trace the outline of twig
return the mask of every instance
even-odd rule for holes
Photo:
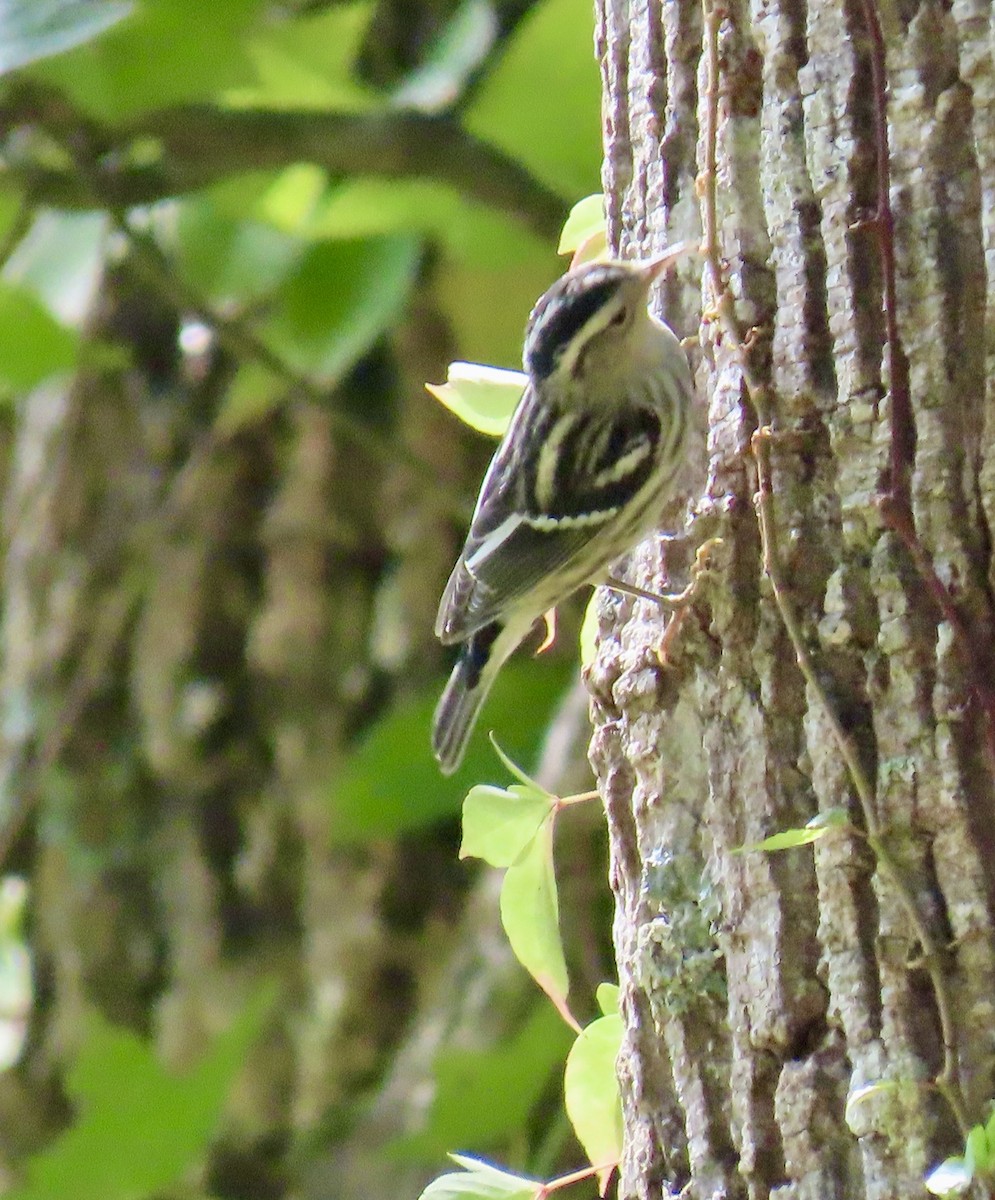
[[[956,1032],[943,952],[917,906],[915,894],[884,842],[876,811],[874,789],[857,750],[843,728],[819,678],[783,576],[775,519],[771,449],[772,396],[768,384],[753,371],[747,351],[748,336],[738,317],[724,277],[718,239],[716,184],[720,64],[719,35],[722,17],[713,0],[702,0],[707,58],[707,89],[705,111],[705,169],[699,183],[703,216],[705,256],[716,315],[733,348],[759,424],[750,441],[757,471],[758,487],[755,499],[765,572],[802,676],[824,715],[854,787],[862,812],[868,840],[879,866],[888,877],[918,942],[934,995],[944,1048],[944,1065],[934,1084],[946,1099],[964,1136],[970,1127],[960,1084],[956,1053]],[[895,326],[895,362],[901,379],[903,358]],[[908,399],[908,369],[905,361],[905,390]]]
[[[323,168],[331,177],[362,176],[397,179],[431,179],[512,216],[546,240],[555,239],[570,208],[566,199],[539,181],[519,161],[468,133],[455,118],[411,112],[333,113],[318,111],[233,110],[209,105],[187,105],[158,110],[123,126],[104,128],[92,178],[104,203],[126,208],[189,192],[259,169],[274,170],[304,162]],[[38,202],[65,208],[88,208],[93,199],[89,185],[73,171],[17,159],[4,162],[0,177],[28,178]],[[0,131],[36,123],[59,139],[58,120],[67,112],[63,97],[38,87],[20,86],[0,106]],[[138,144],[159,146],[162,155],[152,164],[136,162],[130,152]]]

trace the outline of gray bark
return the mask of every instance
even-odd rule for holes
[[[870,50],[861,3],[729,3],[720,35],[718,214],[722,255],[741,321],[759,335],[753,362],[774,394],[773,478],[782,570],[825,696],[856,747],[874,788],[874,816],[931,941],[940,949],[967,1119],[979,1121],[993,1092],[993,792],[990,732],[969,672],[987,661],[991,646],[992,370],[995,269],[995,147],[991,10],[983,4],[881,6],[888,71],[888,125],[901,343],[909,362],[916,439],[910,480],[915,524],[928,556],[964,619],[965,636],[954,636],[900,538],[885,523],[877,500],[887,486],[892,425],[877,229],[863,224],[878,192]],[[724,538],[722,569],[697,599],[663,668],[656,657],[660,616],[641,603],[603,599],[603,644],[590,678],[596,727],[591,753],[609,814],[616,936],[627,1035],[619,1065],[627,1134],[620,1196],[769,1196],[907,1197],[924,1194],[923,1174],[964,1143],[950,1108],[929,1085],[944,1065],[936,993],[922,962],[923,947],[889,876],[860,834],[841,829],[808,848],[736,855],[733,850],[841,806],[859,830],[865,822],[819,694],[804,681],[762,567],[750,439],[756,420],[730,339],[708,318],[701,325],[696,378],[708,425],[708,481],[691,533]],[[606,90],[606,184],[613,242],[634,255],[701,232],[695,181],[704,163],[702,17],[698,1],[601,0],[597,43]],[[665,297],[668,317],[681,335],[699,334],[702,266],[688,262]],[[649,543],[634,558],[635,578],[648,587],[666,584],[667,556]],[[850,1107],[846,1098],[876,1082],[895,1084]]]

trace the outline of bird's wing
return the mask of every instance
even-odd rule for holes
[[[593,423],[583,411],[552,412],[539,408],[529,389],[485,477],[466,543],[442,597],[435,632],[445,642],[460,641],[493,620],[530,591],[537,590],[538,617],[544,606],[556,603],[607,564],[594,561],[588,574],[573,578],[570,568],[574,560],[582,564],[584,547],[614,520],[633,493],[646,483],[654,468],[661,421],[650,406],[637,406],[603,414]],[[543,593],[542,580],[562,571],[562,585]]]

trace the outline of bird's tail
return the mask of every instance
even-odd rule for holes
[[[459,656],[435,710],[432,731],[432,750],[444,775],[452,774],[460,765],[469,739],[484,701],[507,653],[498,655],[494,644],[501,631],[500,625],[494,624],[475,633],[461,648]]]

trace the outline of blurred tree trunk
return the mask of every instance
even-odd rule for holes
[[[909,467],[911,510],[926,559],[918,564],[879,502],[892,483],[894,412],[879,235],[873,216],[881,178],[874,137],[879,108],[865,2],[734,3],[721,11],[717,147],[718,232],[730,291],[751,341],[750,364],[772,393],[774,517],[788,605],[798,617],[815,676],[807,684],[763,569],[751,437],[757,422],[734,343],[707,306],[696,362],[700,400],[708,415],[708,481],[693,536],[722,535],[721,569],[699,594],[662,668],[656,656],[661,617],[647,606],[604,596],[603,645],[591,676],[596,728],[591,752],[610,819],[616,938],[627,1032],[620,1063],[627,1138],[620,1196],[721,1196],[906,1197],[923,1194],[923,1175],[944,1156],[963,1151],[963,1124],[983,1119],[993,1086],[995,819],[991,722],[993,449],[995,249],[995,104],[990,7],[976,3],[882,5],[897,293],[891,363],[907,358],[915,438],[896,448]],[[599,0],[598,47],[606,85],[607,183],[613,243],[629,255],[699,234],[708,73],[699,0]],[[853,826],[787,852],[733,852],[840,806]],[[699,333],[701,263],[688,262],[664,299],[679,334]],[[828,714],[832,711],[870,783],[870,806],[861,805]],[[660,548],[647,545],[633,559],[640,582],[660,588],[668,574]],[[957,611],[940,612],[932,569]],[[875,826],[883,851],[861,835]]]
[[[455,529],[398,468],[397,477],[333,435],[333,404],[296,403],[234,436],[217,434],[212,417],[229,378],[222,362],[200,379],[186,378],[173,353],[180,314],[166,310],[125,264],[107,273],[91,334],[124,338],[134,365],[84,372],[63,390],[45,389],[24,400],[13,423],[5,505],[2,685],[6,709],[2,836],[5,865],[31,878],[39,1001],[25,1068],[0,1074],[4,1158],[9,1164],[38,1149],[68,1119],[59,1083],[83,1036],[87,1008],[153,1038],[168,1063],[190,1065],[268,979],[282,985],[280,1011],[242,1079],[223,1142],[207,1165],[205,1189],[215,1195],[277,1196],[293,1191],[309,1163],[287,1160],[295,1136],[314,1134],[380,1079],[399,1041],[419,978],[444,930],[454,926],[467,881],[455,863],[450,831],[344,851],[334,848],[334,773],[354,735],[387,695],[434,669],[439,651],[425,615],[436,602],[452,557]],[[447,414],[424,399],[423,379],[443,376],[452,348],[426,286],[398,332],[409,368],[384,372],[407,442],[457,488],[467,461]],[[374,361],[362,392],[368,405],[381,403]],[[378,602],[388,550],[392,560],[393,597]],[[376,657],[375,621],[393,649]]]

